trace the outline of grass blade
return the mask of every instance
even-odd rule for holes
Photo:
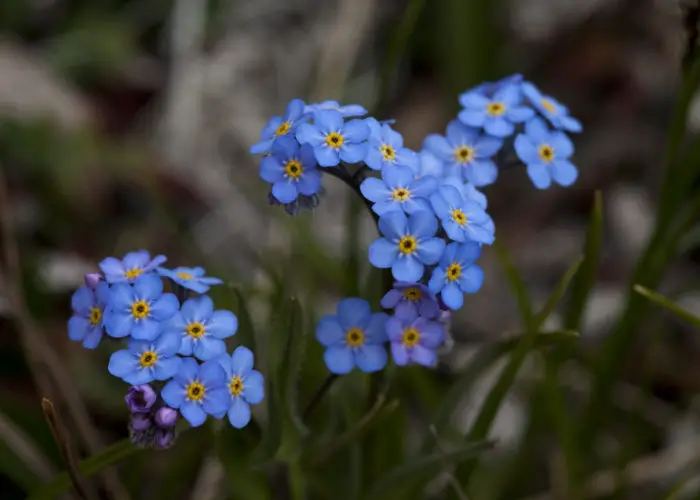
[[[577,273],[583,261],[583,257],[579,257],[570,267],[559,282],[541,310],[535,317],[534,322],[535,326],[535,330],[539,330],[555,309],[563,297],[571,281]]]
[[[700,328],[700,317],[697,316],[684,309],[666,297],[647,288],[640,285],[634,285],[633,290],[637,293],[648,299],[652,302],[668,310],[681,319],[691,324],[696,327]]]

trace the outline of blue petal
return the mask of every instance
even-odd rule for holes
[[[344,332],[338,320],[337,316],[333,315],[327,315],[322,317],[317,325],[315,334],[317,339],[322,345],[327,346],[342,343],[344,340]]]
[[[323,134],[313,125],[306,123],[302,123],[304,124],[300,124],[296,131],[296,137],[298,141],[302,144],[308,143],[315,148],[320,146],[325,143],[325,138]]]
[[[210,317],[206,325],[206,332],[217,338],[222,339],[227,338],[235,334],[238,328],[238,319],[232,312],[225,310],[220,310],[213,313]]]
[[[185,399],[185,389],[179,384],[174,379],[165,385],[161,392],[161,397],[165,402],[169,406],[173,408],[180,408]]]
[[[260,165],[260,175],[262,179],[268,182],[273,183],[284,178],[283,171],[283,166],[275,156],[267,156],[262,159]]]
[[[314,154],[319,166],[324,167],[336,166],[340,163],[339,154],[337,150],[328,147],[324,145],[322,145],[314,148]]]
[[[556,159],[560,160],[564,160],[569,158],[573,154],[574,150],[573,144],[566,134],[559,132],[554,132],[551,137],[551,145],[555,152]]]
[[[545,142],[548,138],[549,132],[545,123],[543,119],[536,117],[529,121],[525,125],[525,132],[534,143],[540,143]]]
[[[484,128],[485,132],[496,137],[500,137],[501,138],[506,137],[512,134],[514,130],[514,126],[502,117],[494,117],[486,120],[484,124]]]
[[[433,294],[437,294],[441,291],[445,284],[446,278],[446,274],[443,268],[438,267],[433,270],[433,273],[428,284],[429,291]]]
[[[389,188],[393,189],[401,187],[407,187],[411,185],[414,175],[410,168],[396,165],[387,165],[382,170],[382,177]]]
[[[105,278],[109,283],[113,283],[119,281],[124,281],[124,268],[121,261],[113,257],[109,257],[102,260],[99,264],[100,269],[101,269],[105,276]]]
[[[182,334],[181,337],[181,345],[178,354],[185,356],[192,356],[193,352],[194,344],[194,339],[190,335]]]
[[[257,143],[250,148],[249,152],[254,155],[263,154],[269,152],[274,142],[274,139],[268,139]]]
[[[582,126],[581,122],[574,118],[569,116],[563,116],[559,118],[559,123],[562,128],[570,132],[576,133],[581,131],[583,127]]]
[[[466,126],[457,120],[453,120],[447,125],[446,130],[448,141],[454,146],[468,145],[469,146],[473,145],[478,134],[478,129]]]
[[[400,341],[404,328],[404,318],[400,318],[395,316],[393,316],[388,319],[386,326],[387,335],[391,341]]]
[[[418,282],[423,275],[424,267],[417,259],[410,257],[404,257],[396,260],[392,267],[392,274],[395,279],[413,283]]]
[[[77,341],[82,341],[88,333],[91,327],[89,319],[79,316],[72,316],[68,322],[68,335],[70,340]]]
[[[212,415],[216,418],[222,418],[228,410],[231,402],[231,396],[228,387],[221,387],[213,390],[209,390],[203,404],[203,408],[205,412]]]
[[[326,133],[335,132],[339,132],[343,126],[343,120],[342,116],[338,111],[332,110],[319,110],[314,115],[314,124],[319,130]],[[367,133],[369,133],[369,129],[367,128]]]
[[[476,293],[482,286],[484,279],[484,271],[478,266],[473,265],[463,269],[459,279],[459,286],[464,293]]]
[[[272,149],[273,154],[280,162],[284,162],[291,157],[294,157],[298,155],[300,147],[298,141],[294,138],[288,135],[284,135],[277,138]]]
[[[519,103],[520,97],[519,87],[511,84],[512,85],[505,85],[501,87],[495,92],[493,97],[493,101],[500,102],[504,104],[509,108]]]
[[[413,151],[407,148],[402,148],[397,152],[396,163],[399,165],[410,167],[414,174],[418,173],[420,162],[418,155]]]
[[[125,283],[120,283],[112,286],[111,288],[109,305],[114,310],[130,310],[132,304],[134,300],[133,291],[132,287]]]
[[[137,385],[146,384],[154,380],[154,374],[153,369],[149,368],[142,368],[138,367],[135,371],[125,375],[123,378],[124,381],[132,385]]]
[[[194,402],[188,401],[184,401],[180,408],[180,411],[183,417],[189,422],[192,427],[197,427],[202,425],[206,420],[207,416],[200,404]]]
[[[98,327],[89,329],[83,341],[83,347],[87,349],[95,349],[99,344],[102,338],[103,334],[103,327]]]
[[[135,280],[133,287],[134,295],[140,299],[151,300],[162,294],[163,288],[163,283],[160,277],[153,275],[142,275]]]
[[[458,113],[458,118],[463,124],[474,127],[479,127],[483,126],[486,119],[486,115],[484,111],[478,111],[467,109],[465,109]]]
[[[273,116],[269,121],[263,128],[261,132],[261,139],[268,139],[272,138],[274,141],[276,131],[279,127],[284,121],[284,118],[281,116]]]
[[[540,163],[535,164],[531,164],[527,165],[527,172],[534,185],[539,189],[545,189],[550,187],[552,180],[550,171],[548,167]]]
[[[324,361],[330,372],[337,374],[346,374],[353,370],[354,365],[354,361],[351,349],[343,346],[335,346],[328,347],[324,353]]]
[[[532,118],[535,114],[533,109],[526,107],[519,106],[510,108],[506,113],[509,120],[515,123],[522,123]]]
[[[195,359],[191,358],[183,358],[182,364],[178,373],[174,377],[175,380],[179,382],[183,386],[189,384],[192,380],[196,379],[199,373],[199,365]]]
[[[420,344],[430,348],[437,348],[443,343],[445,335],[444,325],[440,322],[427,320],[426,318],[420,318],[412,325],[421,332]]]
[[[397,245],[388,241],[386,238],[379,238],[370,245],[368,254],[370,263],[377,268],[383,269],[391,267],[397,258],[399,250]],[[391,213],[385,216],[391,215]]]
[[[378,224],[381,234],[392,240],[396,239],[397,240],[405,235],[408,227],[408,219],[402,212],[393,212],[380,217]]]
[[[387,309],[393,309],[399,302],[402,299],[403,295],[401,291],[396,289],[397,288],[393,288],[387,292],[381,300],[380,304],[382,308]]]
[[[144,318],[135,322],[131,332],[133,339],[152,341],[161,333],[161,323],[151,318]]]
[[[368,144],[364,142],[356,144],[347,142],[341,147],[339,157],[344,161],[348,163],[359,163],[363,161],[366,157],[368,153]]]
[[[449,239],[457,242],[461,242],[465,240],[465,226],[461,226],[454,221],[446,218],[442,221],[442,225]]]
[[[370,128],[364,120],[358,119],[347,121],[343,128],[343,134],[346,141],[349,142],[358,143],[367,139],[370,134]]]
[[[429,202],[425,199],[421,198],[411,198],[401,203],[405,212],[410,215],[419,212],[431,212],[431,206]]]
[[[284,118],[285,120],[294,121],[298,119],[302,114],[304,112],[305,104],[301,99],[292,99],[288,104],[286,108]]]
[[[153,371],[153,377],[157,380],[167,380],[173,377],[178,371],[180,367],[182,362],[181,358],[177,357],[169,357],[171,358],[159,359],[155,365]]]
[[[340,301],[337,308],[337,315],[340,325],[346,330],[355,327],[364,327],[371,314],[371,309],[368,302],[360,298],[350,297]]]
[[[123,260],[123,264],[124,268],[128,270],[135,269],[142,269],[149,263],[150,259],[150,255],[148,251],[144,250],[134,252],[130,252],[126,254]]]
[[[376,345],[370,344],[359,347],[355,352],[355,361],[359,369],[364,372],[369,373],[379,371],[385,367],[388,359],[386,348],[382,345]]]
[[[345,105],[340,108],[341,114],[346,117],[362,116],[367,114],[367,110],[360,105]]]
[[[446,285],[442,290],[441,295],[443,301],[446,306],[453,310],[459,310],[463,305],[463,292],[456,284],[451,282]]]
[[[365,327],[365,335],[367,343],[381,343],[387,341],[388,339],[386,332],[386,324],[389,318],[388,314],[382,313],[373,313]]]
[[[382,180],[375,178],[367,178],[360,184],[360,190],[364,197],[369,200],[376,203],[377,202],[386,200],[390,198],[391,192]]]
[[[474,224],[469,224],[467,227],[467,234],[468,238],[479,243],[490,245],[495,239],[492,231],[485,226],[481,226]]]
[[[456,260],[456,256],[460,246],[460,244],[456,243],[452,243],[447,245],[445,249],[444,253],[440,262],[440,266],[445,268],[449,266],[452,262]]]
[[[430,134],[425,138],[423,147],[431,153],[442,159],[452,159],[454,154],[454,147],[449,143],[445,137],[437,134]]]
[[[182,340],[182,335],[174,332],[162,333],[155,342],[155,350],[161,355],[170,357],[175,355],[180,348]]]
[[[463,198],[458,189],[451,185],[447,184],[443,184],[438,191],[443,197],[448,206],[453,209],[456,208],[461,207],[463,200]],[[448,216],[452,214],[448,212]]]
[[[461,105],[467,108],[471,108],[478,109],[485,108],[489,104],[490,100],[479,93],[475,92],[465,92],[459,96],[459,101]]]
[[[465,168],[465,176],[467,181],[478,187],[485,186],[494,183],[498,176],[498,170],[494,162],[489,160],[475,160]]]
[[[214,313],[214,305],[212,300],[207,296],[200,296],[202,297],[193,298],[185,301],[182,306],[180,314],[183,318],[186,325],[191,322],[204,322]]]
[[[103,308],[108,304],[110,299],[111,294],[110,285],[103,281],[96,286],[95,294],[97,301],[98,305],[99,305]]]
[[[245,377],[243,387],[242,395],[249,404],[258,404],[264,399],[264,377],[259,371],[253,370]]]
[[[239,376],[244,376],[252,370],[254,365],[254,356],[251,350],[243,346],[239,346],[234,351],[231,358],[232,374]]]
[[[446,245],[444,240],[439,238],[431,238],[420,241],[416,253],[416,254],[423,263],[427,265],[434,265],[439,261],[445,249]]]
[[[482,252],[481,247],[479,244],[472,242],[468,242],[458,246],[452,258],[468,264],[472,264],[480,257]]]
[[[431,237],[436,233],[438,226],[437,220],[433,214],[429,212],[419,212],[409,216],[408,221],[409,233],[419,238]]]
[[[400,202],[392,200],[390,201],[384,201],[376,203],[372,206],[372,210],[381,217],[391,212],[400,212],[405,205],[405,202]]]
[[[238,429],[244,428],[250,421],[251,417],[250,407],[249,404],[239,397],[233,398],[233,399],[233,400],[228,413],[229,420],[232,426]]]
[[[120,338],[128,336],[132,330],[134,322],[131,314],[119,313],[114,311],[110,311],[105,314],[104,322],[106,331],[111,337]]]
[[[435,351],[424,347],[420,345],[416,345],[411,349],[410,357],[412,361],[423,366],[432,367],[437,366],[437,355]]]
[[[287,180],[281,180],[273,184],[272,191],[273,196],[281,203],[286,204],[290,203],[297,199],[298,195],[298,191],[296,185],[292,183]]]
[[[121,350],[113,353],[110,357],[108,365],[108,372],[117,377],[122,378],[137,371],[140,367],[138,360],[129,350]]]
[[[391,346],[392,356],[396,365],[400,366],[404,366],[408,364],[409,359],[408,350],[399,342],[392,342]]]
[[[387,124],[382,125],[382,136],[388,145],[392,146],[396,150],[403,148],[403,138],[401,134],[391,128],[391,126]]]
[[[72,296],[71,301],[71,305],[74,311],[81,313],[84,315],[88,315],[95,303],[95,297],[93,291],[86,286],[81,286]]]
[[[482,136],[475,144],[474,149],[475,149],[474,153],[477,158],[481,158],[490,157],[496,154],[501,148],[504,142],[500,139],[487,136]]]
[[[438,182],[437,178],[429,175],[428,176],[424,176],[417,180],[412,183],[411,187],[411,191],[413,195],[417,197],[426,198],[437,188]]]
[[[200,380],[207,390],[225,385],[226,379],[226,375],[222,366],[214,360],[210,360],[205,362],[199,366],[199,374]]]
[[[377,171],[381,170],[384,163],[383,156],[381,149],[381,144],[378,142],[374,143],[368,143],[368,150],[366,156],[364,160],[365,164],[371,169]]]
[[[553,180],[557,183],[563,186],[570,186],[575,182],[578,176],[578,172],[575,166],[571,162],[564,160],[556,160],[551,165],[551,172]]]
[[[222,340],[205,336],[193,344],[193,352],[196,357],[201,360],[204,361],[210,360],[226,352],[226,345],[223,340]]]
[[[320,190],[322,182],[320,172],[315,169],[311,170],[308,170],[302,175],[297,184],[297,189],[299,193],[306,196],[310,196],[316,194]]]
[[[160,322],[168,320],[176,314],[179,308],[179,302],[176,296],[171,293],[165,293],[149,305],[149,315],[154,319]]]
[[[516,138],[514,144],[515,151],[518,156],[526,165],[540,162],[537,146],[532,141],[530,137],[524,134],[519,134]]]
[[[446,219],[450,217],[450,208],[446,201],[439,191],[430,196],[430,202],[433,209],[437,216],[442,219]]]

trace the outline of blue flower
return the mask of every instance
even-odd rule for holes
[[[425,285],[421,284],[400,282],[396,282],[391,290],[385,294],[381,301],[381,306],[386,309],[394,309],[396,316],[415,316],[419,315],[428,318],[432,318],[436,317],[439,311],[438,303],[436,298]]]
[[[157,267],[164,263],[168,259],[162,255],[155,256],[151,261],[149,252],[145,250],[140,251],[127,253],[121,261],[113,257],[105,258],[99,265],[105,276],[105,280],[109,283],[132,283],[141,275],[153,273]]]
[[[218,357],[217,360],[225,371],[229,397],[229,401],[227,405],[229,420],[232,426],[239,429],[245,427],[251,419],[250,405],[258,404],[264,399],[264,376],[258,371],[253,369],[254,363],[254,355],[249,349],[243,346],[238,346],[230,357],[226,355]]]
[[[483,244],[491,244],[494,240],[494,226],[491,217],[486,213],[478,202],[466,200],[454,186],[445,183],[429,198],[436,215],[441,219],[442,225],[450,239],[460,242],[467,241],[473,241]]]
[[[380,217],[378,225],[381,233],[384,237],[374,241],[369,248],[369,260],[374,267],[381,268],[391,268],[393,277],[398,281],[411,282],[417,282],[423,275],[425,265],[432,265],[438,262],[445,248],[444,240],[434,237],[438,226],[436,219],[430,212],[420,211],[407,217],[403,212],[390,212]]]
[[[568,109],[551,96],[543,95],[531,82],[527,82],[522,85],[522,90],[524,95],[539,112],[557,129],[565,130],[571,132],[579,132],[583,129],[580,122],[569,115]]]
[[[161,393],[162,398],[169,407],[179,409],[183,417],[194,427],[202,425],[205,421],[208,414],[221,419],[226,413],[229,407],[230,397],[226,384],[226,373],[223,367],[215,360],[207,361],[200,365],[192,358],[184,358],[179,369],[171,381],[166,384]]]
[[[68,335],[71,340],[76,341],[82,341],[84,347],[88,349],[93,349],[97,347],[103,335],[103,320],[104,312],[109,300],[110,294],[110,290],[109,285],[105,282],[99,282],[94,290],[86,286],[80,287],[73,295],[71,299],[71,303],[74,313],[68,323]]]
[[[368,118],[364,120],[370,128],[370,135],[368,141],[368,152],[364,161],[372,170],[381,170],[384,166],[401,165],[416,169],[418,162],[417,155],[409,149],[403,147],[403,137],[397,132],[393,130],[389,124],[381,124],[374,118]]]
[[[341,113],[333,110],[322,110],[314,113],[314,124],[305,123],[300,125],[295,135],[301,144],[309,143],[312,147],[319,166],[326,167],[338,165],[341,160],[348,163],[357,163],[363,161],[367,155],[368,147],[366,140],[370,132],[369,126],[362,120],[356,119],[344,123]]]
[[[163,284],[159,277],[152,275],[145,275],[137,278],[133,286],[123,283],[114,284],[111,289],[109,306],[104,319],[106,331],[110,336],[119,338],[131,335],[136,340],[154,340],[161,332],[162,322],[169,320],[177,311],[179,307],[179,303],[175,295],[171,293],[162,294]]]
[[[208,296],[201,296],[184,302],[181,309],[162,327],[164,332],[177,334],[182,340],[178,353],[185,356],[193,355],[204,361],[211,359],[225,352],[226,346],[223,339],[233,336],[236,332],[238,327],[238,320],[232,312],[225,310],[214,311],[214,304]]]
[[[321,186],[321,174],[316,167],[313,149],[309,144],[299,145],[293,137],[287,135],[277,140],[272,150],[272,155],[263,158],[260,165],[260,175],[262,179],[272,184],[272,195],[281,203],[286,204],[294,202],[300,195],[311,196],[316,194]]]
[[[379,371],[385,367],[388,358],[385,345],[387,338],[385,330],[388,315],[384,313],[372,313],[368,302],[359,298],[344,298],[338,305],[336,315],[325,315],[319,322],[316,329],[316,338],[326,349],[324,355],[325,364],[332,373],[339,374],[347,374],[356,366],[362,371],[367,373]]]
[[[484,280],[484,271],[474,263],[481,255],[481,246],[473,241],[464,243],[452,243],[448,245],[438,267],[434,270],[429,283],[429,290],[434,294],[440,294],[444,305],[455,311],[463,306],[463,293],[476,293],[481,287]]]
[[[493,136],[502,138],[511,135],[514,131],[514,123],[520,123],[526,121],[534,116],[534,112],[531,108],[520,106],[521,98],[519,85],[513,84],[506,84],[494,92],[492,99],[479,93],[471,93],[463,94],[460,98],[460,102],[464,108],[458,115],[459,120],[466,125],[474,127],[483,127],[486,133]]]
[[[326,110],[331,110],[338,111],[344,118],[355,117],[360,117],[367,114],[367,110],[360,105],[349,105],[341,106],[338,101],[330,100],[305,106],[304,110],[304,114],[312,114],[317,111]]]
[[[365,179],[360,186],[361,192],[365,198],[374,203],[372,207],[373,211],[381,216],[392,211],[404,211],[410,214],[423,210],[430,211],[430,205],[427,199],[437,186],[438,182],[436,178],[430,176],[426,176],[416,180],[413,171],[407,166],[386,165],[381,171],[382,179],[372,178]]]
[[[445,175],[445,165],[443,161],[430,151],[423,149],[417,154],[418,158],[418,162],[416,166],[411,168],[413,169],[416,180],[426,176],[432,176],[438,179],[442,179]]]
[[[172,270],[160,267],[157,271],[159,275],[166,277],[182,287],[201,294],[206,292],[210,289],[210,285],[224,284],[222,280],[218,278],[204,276],[205,270],[200,267],[178,267]]]
[[[505,86],[510,85],[519,86],[523,81],[523,76],[520,74],[514,74],[493,82],[484,82],[460,94],[459,98],[461,99],[472,93],[476,93],[488,97],[493,96],[496,91]]]
[[[175,333],[165,333],[152,341],[142,341],[131,339],[128,345],[128,349],[114,352],[110,358],[108,368],[109,373],[133,385],[145,384],[155,380],[166,380],[172,378],[179,369],[182,359],[176,356],[181,342],[181,337]]]
[[[551,186],[552,181],[563,186],[570,186],[576,181],[578,174],[577,169],[569,160],[574,150],[573,145],[567,136],[561,132],[548,130],[543,120],[538,117],[525,124],[525,133],[517,136],[514,143],[515,149],[518,156],[527,166],[527,172],[534,185],[540,189],[545,189]]]
[[[304,116],[305,103],[299,99],[294,99],[287,104],[285,115],[272,117],[261,133],[261,141],[251,147],[250,154],[262,154],[270,152],[277,138],[287,135],[293,136],[297,128]]]
[[[424,148],[433,153],[445,163],[445,176],[448,177],[456,175],[477,186],[492,184],[497,178],[498,170],[495,164],[491,159],[502,146],[502,141],[496,138],[480,135],[479,129],[468,127],[457,121],[453,121],[448,124],[446,131],[446,137],[436,134],[431,134],[425,139]]]
[[[436,350],[443,342],[445,338],[445,329],[442,323],[420,316],[393,316],[387,321],[386,330],[390,341],[392,355],[395,363],[401,367],[411,362],[430,367],[437,366],[437,357]]]

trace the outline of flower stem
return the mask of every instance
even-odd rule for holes
[[[340,378],[339,375],[332,374],[327,377],[323,383],[312,397],[304,410],[303,415],[303,420],[307,421],[310,416],[319,404],[323,398],[328,392],[336,380]]]

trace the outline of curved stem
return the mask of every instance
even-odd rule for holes
[[[304,421],[306,421],[317,407],[323,398],[328,392],[332,386],[335,381],[339,378],[339,375],[331,374],[326,379],[313,396],[307,405],[302,415]]]
[[[339,165],[341,166],[322,169],[324,172],[339,179],[347,185],[360,197],[377,225],[380,217],[373,211],[371,202],[362,195],[359,185],[364,178],[364,173],[368,167],[360,167],[354,174],[350,174],[345,165]]]

